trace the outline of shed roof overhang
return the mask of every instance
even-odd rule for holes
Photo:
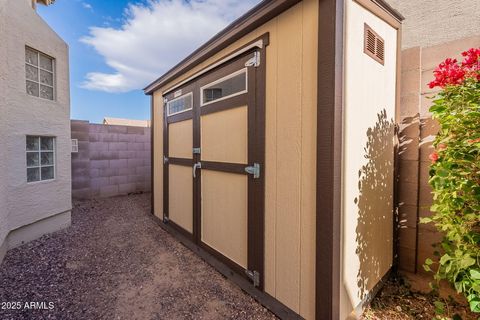
[[[54,4],[55,0],[36,0],[36,2],[47,6],[53,4]]]
[[[143,89],[146,95],[150,95],[157,89],[168,83],[220,51],[275,17],[301,1],[302,0],[264,0],[217,34],[208,41],[163,75]],[[370,0],[372,4],[380,7],[395,19],[399,21],[403,20],[403,17],[383,0]]]

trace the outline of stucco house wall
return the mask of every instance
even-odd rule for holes
[[[450,0],[387,0],[390,5],[398,10],[405,18],[402,31],[403,36],[402,45],[403,49],[419,46],[424,47],[428,47],[446,42],[480,34],[480,1],[476,0],[448,1]]]
[[[57,230],[70,224],[71,196],[71,174],[70,159],[71,155],[69,78],[68,61],[68,46],[40,17],[32,7],[32,0],[5,1],[0,0],[0,21],[1,25],[0,40],[0,60],[2,64],[0,71],[2,97],[0,101],[1,127],[0,144],[1,150],[0,175],[0,246],[11,248],[31,240],[43,234]],[[55,74],[55,97],[53,101],[31,96],[26,93],[25,60],[25,45],[54,58]],[[55,156],[55,180],[27,183],[26,160],[26,135],[41,136],[54,136],[56,141]]]
[[[8,232],[7,219],[7,212],[6,207],[1,204],[6,204],[6,184],[5,179],[0,179],[0,261],[2,260],[6,250],[6,245],[4,245],[4,241]],[[0,109],[0,114],[3,114],[3,109],[2,107],[5,103],[5,90],[6,76],[4,72],[1,72],[4,68],[0,68]],[[5,152],[0,152],[0,176],[3,177],[5,176],[4,168],[5,158]],[[0,65],[4,66],[6,63],[5,57],[6,47],[2,45],[0,48]],[[0,116],[0,139],[5,136],[5,118],[2,116]],[[5,1],[0,2],[0,17],[4,16]],[[0,19],[0,32],[5,30],[5,23],[4,19]]]

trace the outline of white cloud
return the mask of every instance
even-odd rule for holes
[[[85,9],[89,10],[93,10],[93,8],[89,3],[83,2],[82,1],[82,5]]]
[[[101,27],[91,27],[89,35],[80,40],[85,43],[92,46],[98,53],[104,57],[107,65],[114,70],[110,73],[94,72],[88,73],[82,87],[87,89],[111,92],[124,92],[142,88],[172,67],[199,46],[223,28],[229,23],[255,5],[260,0],[148,0],[147,5],[135,4],[130,4],[125,11],[125,18],[121,28]]]

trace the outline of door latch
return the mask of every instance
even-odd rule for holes
[[[259,287],[260,285],[260,273],[257,271],[245,270],[246,275],[251,279],[255,287]]]
[[[253,166],[249,166],[245,168],[245,172],[254,176],[252,177],[256,179],[259,178],[260,178],[260,164],[256,163],[255,162]]]
[[[193,148],[193,154],[200,154],[201,152],[201,148]]]
[[[164,156],[163,159],[163,163],[166,164],[168,163],[168,157]]]
[[[201,162],[198,162],[194,164],[193,167],[193,177],[196,178],[196,171],[197,169],[201,169]]]

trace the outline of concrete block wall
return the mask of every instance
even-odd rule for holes
[[[74,199],[84,199],[108,197],[138,192],[151,192],[151,159],[150,128],[96,124],[91,124],[87,121],[71,120],[72,139],[78,139],[79,153],[72,153],[72,195]]]
[[[442,236],[432,225],[418,224],[419,218],[431,215],[430,209],[432,202],[431,188],[428,183],[430,161],[428,157],[433,151],[432,143],[439,128],[437,122],[431,119],[431,115],[428,111],[431,105],[431,98],[435,95],[436,91],[429,88],[427,84],[433,79],[433,70],[441,62],[450,56],[461,60],[460,53],[472,47],[480,47],[480,35],[428,47],[413,47],[402,51],[400,130],[399,178],[398,193],[400,224],[398,249],[400,270],[427,275],[422,266],[428,257],[433,257],[433,244],[440,241]]]

